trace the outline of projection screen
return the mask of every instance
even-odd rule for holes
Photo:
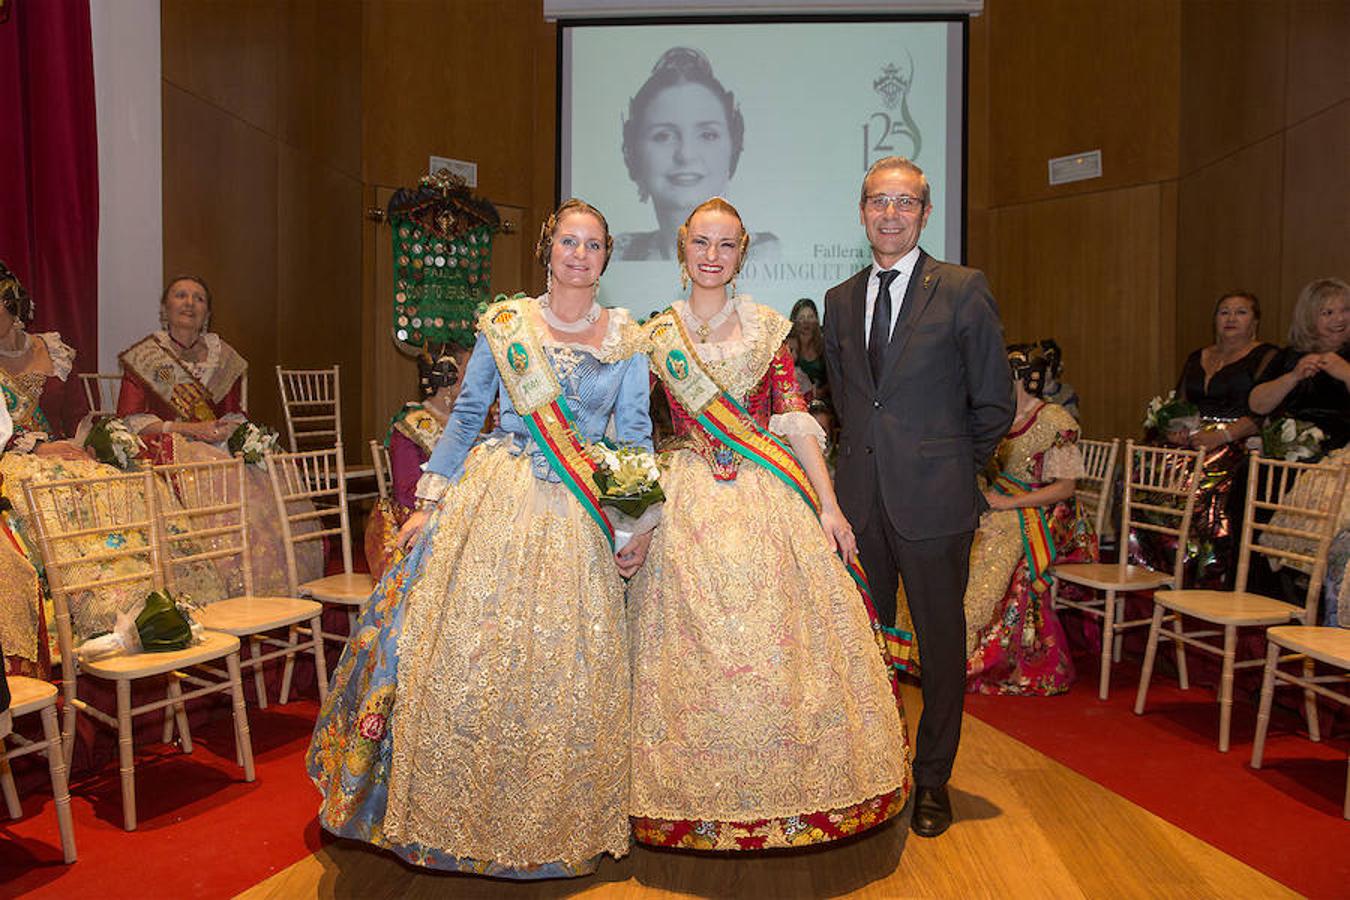
[[[858,21],[560,22],[558,183],[561,197],[580,196],[606,213],[617,249],[602,285],[601,302],[628,307],[641,319],[681,295],[673,234],[691,208],[709,196],[723,195],[738,208],[753,239],[739,282],[739,291],[786,313],[799,297],[821,301],[824,291],[871,261],[857,213],[863,172],[878,158],[894,154],[911,157],[928,175],[934,208],[920,245],[936,258],[960,262],[963,257],[965,19]]]

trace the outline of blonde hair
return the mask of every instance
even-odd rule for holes
[[[1289,342],[1295,349],[1306,352],[1315,350],[1317,343],[1317,321],[1323,307],[1330,300],[1338,296],[1342,297],[1350,304],[1350,284],[1338,278],[1330,277],[1315,279],[1304,286],[1300,293],[1293,312],[1289,335]]]
[[[732,277],[739,274],[747,254],[750,242],[750,236],[739,213],[733,205],[720,196],[715,196],[703,202],[693,209],[677,231],[677,254],[681,267],[685,267],[685,252],[689,226],[695,216],[702,211],[716,211],[725,213],[735,217],[741,228],[741,234],[738,259]]]

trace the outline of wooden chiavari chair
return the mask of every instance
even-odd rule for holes
[[[374,469],[379,500],[389,500],[392,495],[392,466],[388,449],[383,443],[377,440],[371,439],[369,443]]]
[[[105,415],[112,415],[116,413],[122,377],[120,374],[99,373],[79,373],[79,377],[90,412],[96,416]]]
[[[354,631],[358,613],[370,598],[375,586],[370,574],[353,572],[351,538],[342,447],[340,443],[332,449],[270,455],[267,461],[283,532],[290,590],[292,594],[346,609],[350,630],[348,635],[323,633],[325,639],[345,642]],[[339,540],[344,572],[304,582],[299,581],[295,555],[295,546],[310,541],[322,541],[330,536]],[[305,528],[307,522],[318,527]]]
[[[64,759],[71,759],[77,713],[116,730],[118,735],[124,829],[134,831],[137,825],[133,736],[133,719],[148,713],[171,709],[180,731],[183,752],[193,752],[184,703],[213,693],[230,693],[237,754],[247,782],[255,776],[240,670],[238,638],[205,629],[199,642],[181,651],[119,655],[81,662],[75,652],[73,618],[78,617],[83,635],[98,625],[110,626],[108,609],[99,605],[101,597],[120,610],[163,586],[161,552],[153,522],[158,513],[152,474],[148,471],[89,479],[72,479],[37,483],[28,478],[22,486],[34,519],[54,607],[61,661],[64,708],[62,735]],[[116,696],[116,716],[110,715],[79,696],[79,682],[85,676],[112,682]],[[166,698],[132,706],[132,681],[167,678]],[[225,673],[209,664],[225,660]],[[193,687],[184,693],[181,684]]]
[[[1075,609],[1102,620],[1102,642],[1100,654],[1099,699],[1108,697],[1111,665],[1117,652],[1117,637],[1124,630],[1149,624],[1150,619],[1123,620],[1124,593],[1151,590],[1170,585],[1181,586],[1188,535],[1203,461],[1201,451],[1135,445],[1133,441],[1126,441],[1126,471],[1119,536],[1119,557],[1116,563],[1071,563],[1051,566],[1053,606]],[[1148,531],[1173,537],[1176,541],[1172,570],[1165,572],[1128,562],[1129,537],[1133,531]],[[1092,599],[1082,601],[1066,599],[1059,594],[1060,580],[1093,589]],[[1178,644],[1177,663],[1182,687],[1188,687],[1184,651]],[[1173,627],[1180,631],[1180,621],[1173,617]]]
[[[288,446],[292,452],[321,449],[339,445],[342,440],[342,422],[340,366],[321,369],[287,369],[277,365],[276,372],[287,430]],[[368,479],[375,475],[372,467],[345,468],[345,477],[350,480]],[[349,494],[348,500],[372,499],[373,493]]]
[[[1179,655],[1185,644],[1221,658],[1219,750],[1229,750],[1234,670],[1269,664],[1265,658],[1236,661],[1237,630],[1242,627],[1264,627],[1297,621],[1306,626],[1313,622],[1329,549],[1346,483],[1346,467],[1337,465],[1321,465],[1266,459],[1254,454],[1251,458],[1235,590],[1160,590],[1156,592],[1147,648],[1135,706],[1135,714],[1143,714],[1159,638],[1164,636],[1176,643]],[[1302,563],[1312,570],[1301,606],[1247,591],[1252,554],[1286,562]],[[1310,731],[1317,733],[1314,685],[1303,681]],[[1283,535],[1304,543],[1296,547],[1266,546],[1259,535]],[[1179,624],[1181,615],[1215,626],[1219,629],[1186,632]],[[1163,619],[1172,616],[1178,624],[1171,633],[1161,632]],[[1304,653],[1305,676],[1312,677],[1312,660]],[[1221,635],[1221,646],[1204,640]],[[1302,480],[1304,490],[1292,490]],[[1268,651],[1278,652],[1276,643]]]
[[[65,863],[76,862],[77,855],[70,804],[65,756],[63,750],[56,707],[57,688],[49,682],[23,676],[8,676],[7,680],[11,693],[10,708],[0,713],[0,787],[11,819],[21,819],[22,811],[10,766],[10,760],[32,753],[43,753],[47,758],[61,843]],[[10,731],[12,718],[36,712],[40,714],[43,736],[40,740],[28,740]],[[17,745],[14,750],[5,750],[6,736]]]
[[[252,669],[259,708],[267,708],[263,664],[284,657],[284,672],[278,701],[287,704],[296,654],[305,650],[313,654],[320,701],[327,696],[327,675],[320,628],[321,604],[296,597],[258,596],[253,593],[252,557],[249,540],[247,491],[244,460],[238,457],[228,460],[157,466],[153,475],[164,493],[176,498],[177,508],[156,518],[167,585],[177,589],[178,574],[192,565],[234,563],[221,571],[227,584],[227,598],[203,605],[196,618],[206,628],[230,634],[248,643],[250,654],[241,664]],[[284,641],[272,633],[285,629]]]

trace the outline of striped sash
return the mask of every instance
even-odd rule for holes
[[[788,486],[818,517],[820,510],[819,501],[801,464],[783,441],[758,425],[751,415],[725,390],[701,364],[677,314],[667,312],[653,319],[645,328],[651,343],[651,365],[675,400],[709,436],[746,459],[762,467]],[[878,620],[866,576],[856,558],[844,564],[865,604],[878,645],[889,666],[899,670],[908,670],[912,634],[883,626]]]
[[[586,455],[584,444],[557,377],[547,359],[538,333],[533,324],[532,301],[526,297],[497,302],[487,309],[479,321],[479,326],[487,341],[508,394],[550,467],[599,527],[613,550],[614,528],[601,508],[594,478],[597,465]]]

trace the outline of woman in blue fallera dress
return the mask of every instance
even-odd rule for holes
[[[566,877],[593,871],[603,853],[621,856],[628,851],[630,673],[621,576],[634,573],[645,557],[651,533],[636,536],[615,554],[604,520],[586,500],[584,443],[599,441],[611,421],[617,442],[650,448],[649,389],[643,336],[626,311],[594,304],[595,285],[613,248],[603,216],[583,202],[569,200],[545,223],[538,254],[551,271],[548,294],[496,303],[484,313],[458,402],[417,486],[418,506],[399,535],[411,552],[384,575],[336,671],[307,756],[308,771],[323,795],[319,821],[331,833],[381,846],[420,866],[512,878]],[[500,428],[483,437],[479,430],[494,398],[500,404]]]

